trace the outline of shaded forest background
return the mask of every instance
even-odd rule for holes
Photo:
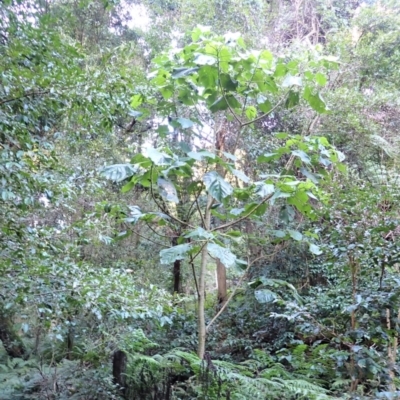
[[[400,309],[399,248],[400,8],[397,1],[293,0],[79,0],[3,0],[0,5],[0,399],[66,399],[387,399],[400,399],[398,344]]]

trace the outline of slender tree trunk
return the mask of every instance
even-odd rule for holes
[[[118,385],[118,389],[120,390],[123,397],[125,398],[126,390],[126,374],[127,360],[127,356],[125,352],[121,350],[116,350],[113,355],[113,381],[115,385]]]
[[[226,272],[226,268],[222,262],[218,259],[217,262],[217,275],[218,301],[220,305],[224,304],[226,302],[227,296],[227,289]]]
[[[174,261],[173,270],[173,293],[180,293],[181,286],[180,282],[181,274],[181,260],[176,260]],[[174,246],[178,245],[178,239],[177,237],[173,237],[172,242],[172,246]]]
[[[13,358],[23,358],[26,354],[26,349],[21,339],[17,333],[14,328],[12,319],[12,315],[4,310],[0,304],[0,339],[2,343],[4,348],[9,356]]]
[[[226,268],[224,264],[219,260],[217,260],[216,268],[217,276],[217,286],[218,290],[217,292],[218,300],[218,304],[222,305],[226,302],[227,296]],[[225,129],[226,122],[223,125],[216,134],[216,139],[215,146],[217,151],[220,152],[220,156],[222,157],[222,152],[225,151],[225,147],[226,127]],[[224,175],[222,168],[217,165],[217,172],[225,178],[226,172]]]
[[[205,283],[207,268],[207,261],[208,257],[207,244],[205,244],[202,249],[201,254],[199,285],[198,310],[198,355],[200,359],[203,359],[205,351],[206,335],[205,312]],[[213,198],[209,195],[208,195],[204,218],[204,229],[208,231],[210,228],[211,206],[213,202]]]
[[[181,287],[180,283],[181,271],[181,260],[175,260],[173,270],[173,278],[174,282],[173,287],[173,292],[176,293],[180,293],[180,289]]]
[[[397,356],[398,341],[398,337],[396,336],[389,339],[388,347],[387,352],[388,350],[389,372],[390,381],[389,384],[389,388],[390,392],[394,393],[396,392],[395,377],[395,371]],[[390,309],[386,309],[387,330],[391,330],[391,320]],[[400,315],[400,311],[399,309],[398,318]]]

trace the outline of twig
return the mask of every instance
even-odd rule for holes
[[[147,237],[143,235],[126,225],[124,226],[126,226],[134,233],[140,237],[152,243],[163,247],[170,248],[170,246],[163,244],[162,244]]]
[[[197,278],[195,270],[194,261],[194,259],[192,255],[190,255],[190,260],[189,262],[191,266],[192,270],[193,277],[196,289],[197,294],[198,298],[200,294],[198,286]],[[188,243],[191,243],[191,239],[189,237],[188,239]]]
[[[196,206],[202,222],[202,224],[205,230],[205,221],[199,205],[198,200],[198,195],[195,199]]]
[[[29,92],[22,95],[14,98],[10,98],[6,99],[0,101],[0,105],[1,105],[18,100],[19,100],[26,97],[35,96],[37,95],[38,96],[44,95],[50,93],[50,90],[44,90],[46,91],[34,92]]]
[[[247,274],[251,266],[257,261],[262,258],[264,258],[264,256],[260,256],[255,259],[250,263],[248,265],[245,271],[241,277],[240,278],[238,284],[237,284],[227,300],[218,312],[212,319],[209,323],[206,328],[207,333],[212,325],[223,312],[226,308],[236,293],[237,290],[241,284],[244,278]]]
[[[146,222],[146,226],[155,234],[161,237],[167,238],[169,239],[177,237],[179,237],[178,235],[174,236],[170,236],[161,234],[156,231],[156,230],[152,228],[148,222]]]
[[[273,195],[274,194],[270,194],[261,201],[256,207],[240,218],[236,220],[219,226],[212,229],[211,232],[224,229],[229,227],[240,222],[244,220],[248,217],[253,214],[255,210],[256,210],[263,204],[269,200]]]
[[[273,108],[259,117],[251,121],[245,122],[246,123],[241,123],[241,128],[248,125],[252,124],[262,119],[270,114],[274,111],[275,111],[277,107],[279,107],[286,98],[286,97],[289,92],[289,91],[285,93],[285,94],[276,104]]]
[[[184,226],[187,226],[193,229],[196,229],[192,225],[186,222],[181,220],[178,218],[172,215],[166,208],[161,206],[159,202],[156,199],[154,195],[153,188],[153,178],[152,180],[153,174],[153,165],[151,166],[150,179],[150,192],[153,200],[156,204],[158,208],[162,210],[165,214],[176,222]]]
[[[223,97],[227,104],[230,111],[237,122],[241,125],[242,125],[242,123],[240,119],[233,110],[228,101],[226,97],[224,89],[221,84],[220,73],[220,68],[219,61],[218,62],[218,81],[221,92]],[[217,56],[219,57],[219,55]],[[217,59],[219,60],[219,58]]]

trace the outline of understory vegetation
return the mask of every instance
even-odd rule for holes
[[[400,399],[400,366],[398,356],[400,325],[400,141],[400,8],[397,1],[295,0],[2,0],[0,7],[0,400],[176,400],[180,399],[227,400]]]

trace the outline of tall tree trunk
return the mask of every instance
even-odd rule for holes
[[[181,260],[175,260],[173,270],[173,292],[176,293],[180,293],[181,285],[180,286],[181,268]]]
[[[5,350],[10,357],[15,358],[23,358],[26,353],[26,349],[21,339],[17,333],[14,328],[12,319],[12,315],[3,309],[2,305],[0,305],[0,339],[2,343]]]
[[[224,264],[219,260],[217,260],[216,270],[217,272],[217,286],[218,290],[217,295],[219,305],[223,305],[227,298],[227,291],[226,272],[226,268]],[[216,133],[216,140],[215,145],[216,149],[220,154],[218,155],[222,157],[222,152],[225,151],[226,124],[226,121]],[[227,175],[222,172],[222,168],[217,165],[217,172],[224,177]]]
[[[226,268],[222,262],[218,259],[217,262],[217,285],[218,301],[220,305],[226,302],[227,296],[227,289],[226,272]]]
[[[121,350],[116,350],[113,355],[113,372],[112,370],[114,384],[117,385],[124,399],[125,398],[126,390],[126,374],[127,360],[127,356],[125,352]]]
[[[199,285],[198,310],[198,355],[200,359],[203,359],[205,351],[206,335],[205,312],[205,283],[207,268],[208,253],[207,248],[207,244],[205,244],[202,249],[201,254]],[[210,227],[211,211],[211,207],[213,203],[213,199],[209,194],[207,198],[207,203],[204,216],[204,230],[209,231]]]
[[[181,260],[176,260],[174,261],[173,270],[173,293],[180,293],[181,285]],[[174,246],[178,245],[178,237],[173,237],[172,242],[172,246]]]

